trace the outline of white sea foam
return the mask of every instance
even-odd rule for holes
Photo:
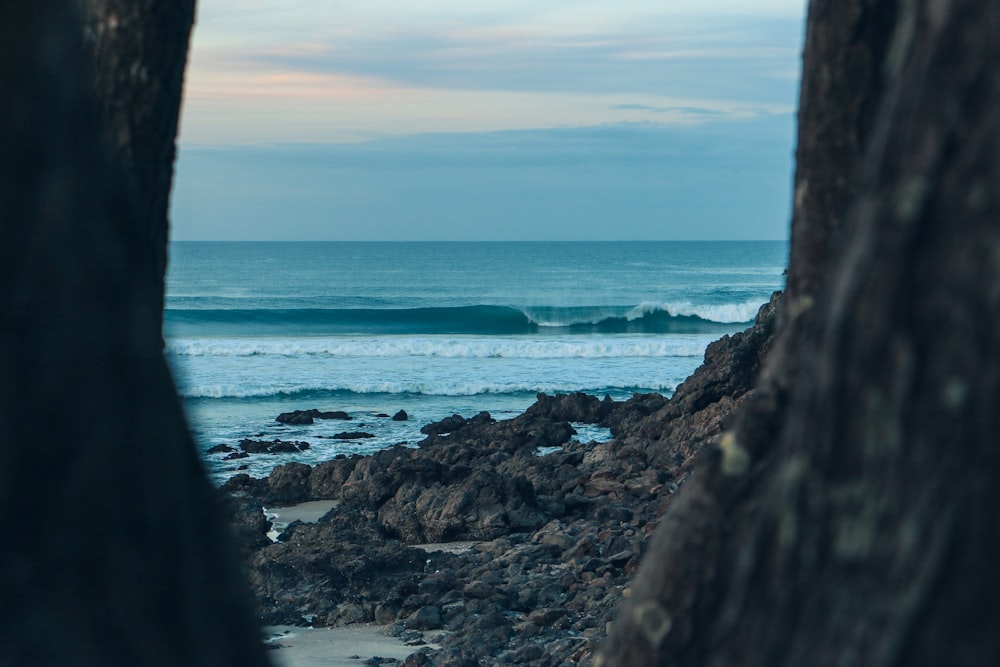
[[[752,299],[741,303],[709,304],[694,304],[690,302],[644,302],[630,310],[626,317],[629,321],[633,321],[655,312],[662,311],[674,316],[692,316],[719,323],[742,323],[752,321],[763,302],[756,299]]]
[[[582,391],[590,393],[603,393],[609,391],[651,391],[670,392],[676,388],[677,382],[651,381],[628,387],[613,387],[569,386],[565,383],[523,382],[384,381],[384,382],[331,383],[326,385],[232,384],[217,384],[195,385],[182,388],[182,394],[189,398],[257,398],[317,393],[388,394],[413,394],[429,396],[474,396],[494,394],[537,393],[554,393],[572,391]]]
[[[305,356],[366,357],[516,358],[527,359],[650,357],[700,357],[708,343],[719,336],[711,334],[657,335],[576,338],[470,337],[342,337],[271,339],[252,338],[188,339],[172,339],[167,342],[167,353],[177,356],[206,356],[229,357],[266,356],[299,357]]]

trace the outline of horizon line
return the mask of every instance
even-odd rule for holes
[[[752,239],[513,239],[353,239],[168,239],[172,243],[717,243],[778,242],[789,242],[791,239],[769,238],[756,238]]]

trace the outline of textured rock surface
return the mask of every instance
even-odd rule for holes
[[[237,531],[245,543],[252,581],[264,620],[269,623],[343,624],[378,621],[390,632],[432,634],[443,649],[421,653],[418,664],[555,664],[584,660],[602,640],[616,608],[629,593],[627,587],[667,501],[689,474],[696,454],[715,441],[735,408],[747,399],[768,348],[775,315],[774,299],[760,310],[754,328],[711,344],[704,364],[669,400],[659,395],[637,395],[624,403],[582,394],[542,396],[518,418],[497,422],[486,412],[467,419],[457,415],[423,427],[426,437],[417,448],[397,447],[368,456],[340,457],[312,467],[300,463],[279,466],[263,481],[237,475],[224,488],[242,509]],[[248,517],[261,502],[293,502],[336,498],[340,506],[316,524],[290,526],[277,544],[260,540],[266,528]],[[579,443],[569,422],[600,424],[611,429],[613,440],[600,443]],[[426,552],[414,544],[472,540],[473,548]],[[536,453],[539,447],[560,449],[543,457]]]

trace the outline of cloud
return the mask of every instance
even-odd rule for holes
[[[398,85],[444,89],[591,92],[639,92],[649,94],[705,97],[708,90],[716,98],[731,97],[727,90],[744,81],[743,91],[755,91],[754,101],[775,101],[776,90],[769,72],[796,61],[800,36],[797,21],[760,21],[737,28],[723,24],[689,34],[672,24],[653,24],[618,30],[592,30],[584,32],[519,25],[448,25],[344,35],[230,52],[230,57],[243,67],[343,74],[393,81]]]
[[[182,140],[187,143],[247,142],[305,140],[311,131],[317,141],[341,141],[360,133],[401,133],[438,130],[469,131],[593,124],[623,120],[689,123],[698,116],[682,106],[729,114],[734,107],[783,109],[795,103],[802,6],[789,0],[773,0],[753,4],[712,0],[693,6],[642,0],[621,4],[589,1],[534,3],[511,0],[459,4],[445,0],[419,3],[298,0],[243,1],[205,0],[200,6],[188,76]],[[666,111],[616,108],[626,102],[662,108]]]
[[[612,239],[785,238],[787,229],[795,97],[804,8],[802,0],[702,0],[698,3],[665,3],[660,0],[554,0],[404,1],[318,0],[201,0],[187,79],[172,214],[175,239]]]
[[[729,115],[737,115],[737,112],[706,108],[705,107],[683,106],[660,107],[642,104],[616,104],[611,106],[612,109],[623,111],[639,111],[650,112],[658,114],[680,114],[701,117],[717,117]]]

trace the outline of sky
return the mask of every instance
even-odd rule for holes
[[[796,108],[805,0],[604,0],[418,0],[199,0],[186,80],[172,208],[173,240],[630,240],[785,239],[788,235]]]

